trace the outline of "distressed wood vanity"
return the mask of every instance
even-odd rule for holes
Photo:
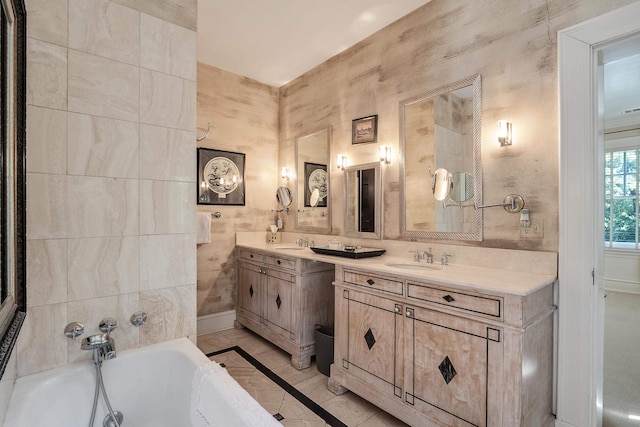
[[[291,251],[262,249],[253,247],[237,247],[237,284],[236,324],[250,329],[291,354],[291,364],[297,369],[309,368],[311,356],[315,355],[314,338],[314,328],[316,324],[333,325],[333,294],[332,283],[335,265],[292,256]]]
[[[335,292],[335,349],[329,387],[336,394],[350,390],[411,425],[482,426],[546,426],[552,424],[553,339],[554,321],[553,288],[555,280],[551,277],[542,277],[522,286],[508,287],[508,292],[496,290],[496,286],[459,286],[417,275],[389,274],[376,270],[343,265],[336,267]],[[481,275],[484,269],[474,269]]]
[[[555,421],[552,412],[555,275],[485,267],[417,263],[389,256],[355,260],[314,254],[309,250],[283,250],[273,245],[238,246],[238,288],[237,321],[292,354],[292,364],[299,369],[309,366],[309,358],[313,353],[313,326],[317,323],[335,325],[334,358],[328,385],[331,391],[340,395],[349,389],[411,426],[549,426]],[[282,304],[277,309],[279,295]]]

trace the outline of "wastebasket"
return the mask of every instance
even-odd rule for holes
[[[315,349],[317,369],[321,373],[327,376],[330,376],[330,364],[333,363],[334,357],[334,331],[333,327],[316,324],[314,328]]]

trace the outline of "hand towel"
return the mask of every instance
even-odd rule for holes
[[[197,212],[197,244],[211,243],[211,212]]]

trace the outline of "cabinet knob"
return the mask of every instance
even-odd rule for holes
[[[398,314],[399,312],[400,314],[402,310],[402,306],[400,305],[395,305],[394,312]]]
[[[406,317],[411,318],[413,318],[414,313],[413,309],[407,308],[406,313]]]

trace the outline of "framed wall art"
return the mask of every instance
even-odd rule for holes
[[[304,162],[304,206],[307,207],[326,207],[327,205],[328,182],[327,165],[307,162]],[[318,203],[314,206],[311,203],[311,193],[317,188],[319,191],[319,196]]]
[[[352,121],[352,144],[369,143],[376,143],[377,139],[377,115],[356,119]]]
[[[197,203],[203,205],[234,205],[245,206],[245,185],[244,181],[245,159],[245,154],[205,148],[198,148],[197,153],[198,181],[198,192]]]

